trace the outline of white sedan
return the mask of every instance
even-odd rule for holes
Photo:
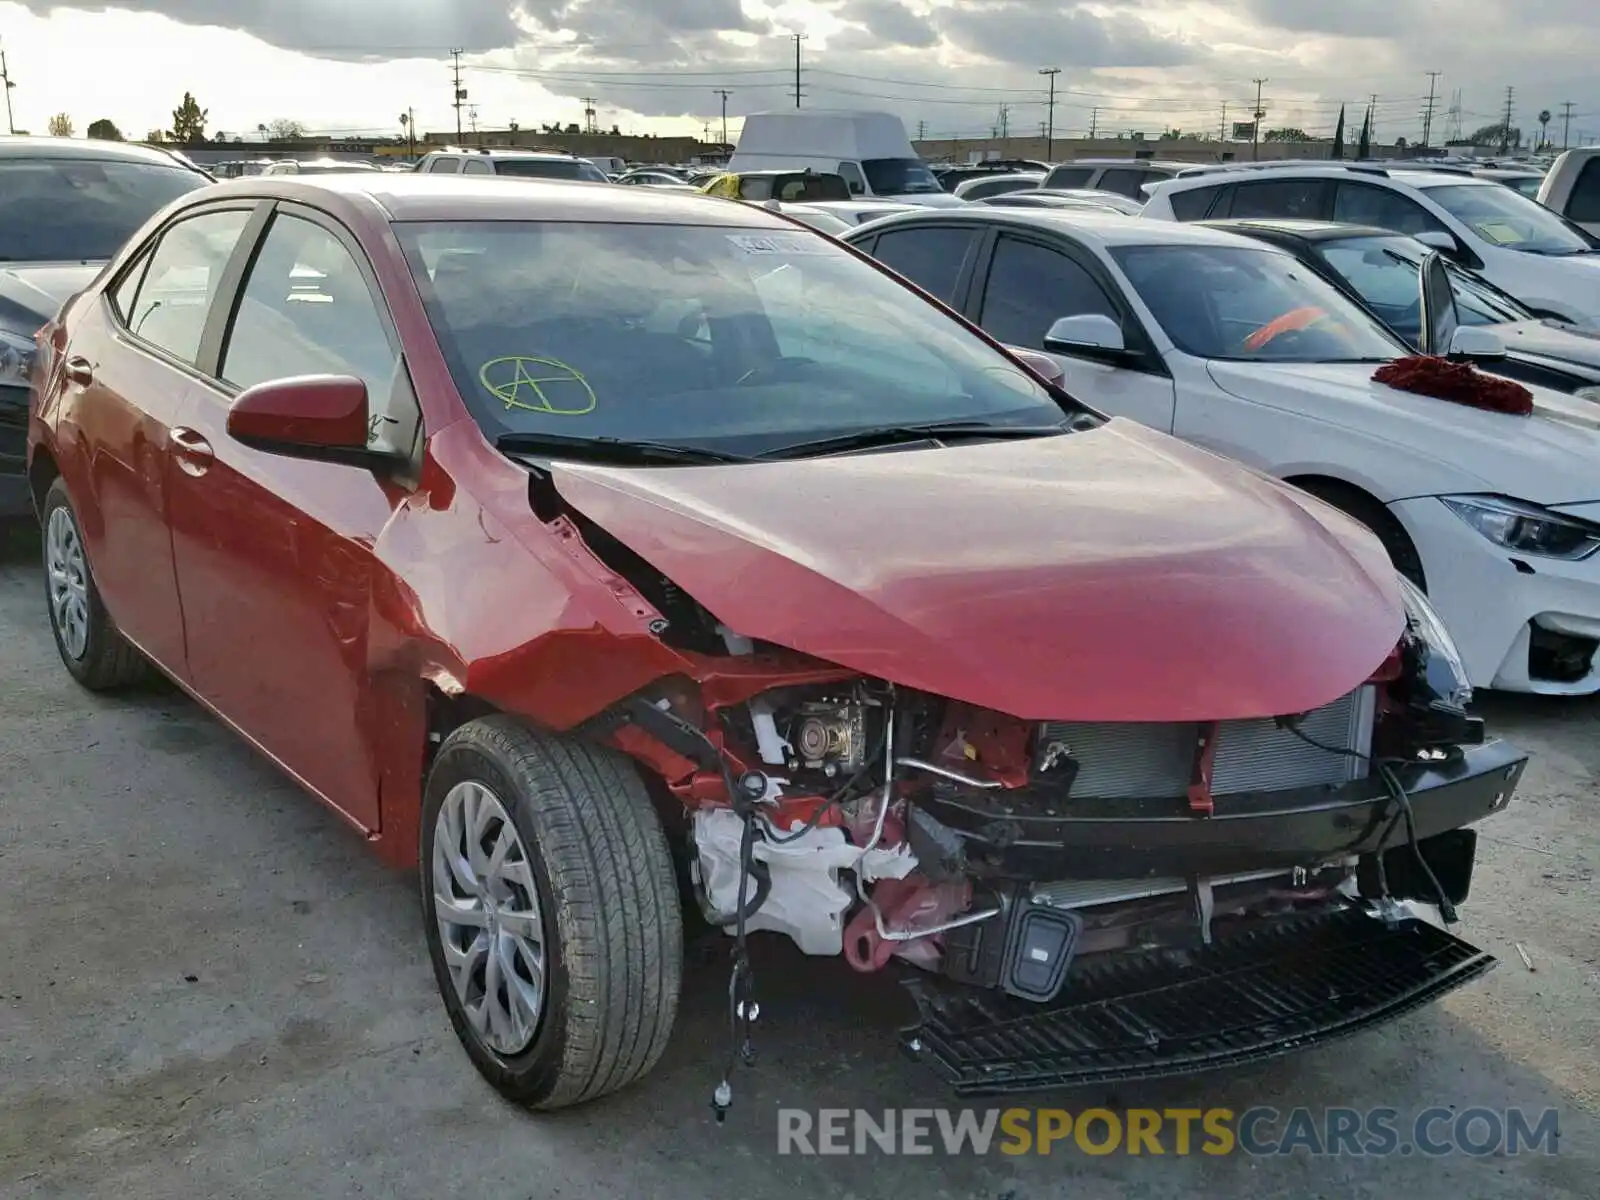
[[[1386,327],[1285,252],[1231,234],[1174,223],[1133,221],[1111,214],[976,207],[888,218],[851,231],[844,239],[921,285],[1008,345],[1049,354],[1067,391],[1106,412],[1135,419],[1294,482],[1366,523],[1383,540],[1397,566],[1427,591],[1455,637],[1474,687],[1584,695],[1600,688],[1600,405],[1537,388],[1531,417],[1501,414],[1385,387],[1371,378],[1378,366],[1410,352]]]

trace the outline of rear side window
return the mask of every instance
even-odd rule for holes
[[[191,365],[197,364],[201,338],[222,273],[250,216],[248,209],[206,213],[178,222],[164,233],[151,258],[125,320],[132,334]]]
[[[764,201],[772,197],[772,191],[773,181],[771,177],[757,176],[740,178],[738,186],[739,190],[738,194],[740,199],[758,202]]]
[[[486,160],[480,159],[466,161],[462,174],[481,174],[486,175],[493,174],[492,165]]]
[[[1098,189],[1135,199],[1143,199],[1141,185],[1153,176],[1144,170],[1112,168],[1105,171],[1097,185]]]
[[[852,161],[841,161],[838,165],[837,174],[845,180],[848,192],[853,195],[864,194],[866,187],[865,177],[858,165]]]
[[[1209,214],[1214,200],[1222,189],[1218,185],[1174,192],[1170,197],[1170,203],[1174,217],[1179,221],[1195,221],[1203,219]]]
[[[459,164],[458,158],[442,157],[433,161],[428,168],[429,173],[457,173]]]
[[[1087,187],[1094,174],[1094,167],[1077,167],[1065,165],[1053,168],[1049,173],[1043,186],[1052,189],[1070,189]]]
[[[1570,220],[1583,223],[1600,222],[1600,157],[1592,157],[1583,166],[1570,194],[1565,215]]]
[[[1441,223],[1409,197],[1394,191],[1369,184],[1340,182],[1334,205],[1333,220],[1343,223],[1369,225],[1409,235],[1443,229]]]
[[[1315,219],[1325,216],[1330,188],[1330,181],[1319,179],[1289,179],[1240,183],[1234,186],[1231,204],[1227,215],[1233,217],[1265,217]]]
[[[975,230],[945,227],[890,231],[880,235],[873,255],[882,263],[946,303],[952,303],[966,255],[976,236]]]

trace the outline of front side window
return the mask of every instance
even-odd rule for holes
[[[181,167],[109,160],[8,157],[0,160],[0,263],[109,260],[140,227],[170,201],[209,184],[204,175]]]
[[[1175,191],[1169,199],[1174,218],[1179,221],[1194,221],[1204,219],[1208,213],[1221,188],[1217,186],[1208,186]]]
[[[340,240],[318,224],[282,213],[274,218],[245,282],[224,349],[220,373],[225,382],[240,388],[297,375],[327,374],[356,376],[366,383],[373,409],[381,409],[394,375],[397,356],[390,343],[377,306],[356,261]]]
[[[460,222],[395,226],[460,392],[490,438],[520,433],[662,441],[745,454],[894,423],[950,420],[1060,422],[1063,412],[1048,390],[950,317],[822,234],[786,229],[634,224]]]
[[[880,262],[946,303],[952,303],[966,255],[976,236],[974,229],[955,227],[936,227],[892,230],[879,236],[873,255]]]
[[[251,215],[247,209],[204,213],[176,223],[161,236],[125,317],[129,331],[192,366],[197,363],[203,330],[224,269]]]
[[[980,323],[996,339],[1013,346],[1042,349],[1045,332],[1057,319],[1093,313],[1121,320],[1107,295],[1086,269],[1060,251],[1003,235],[996,245],[984,293]]]
[[[920,159],[908,158],[865,159],[861,166],[874,194],[887,195],[930,194],[942,191],[938,182],[926,165]]]
[[[846,183],[848,192],[852,195],[864,194],[866,187],[865,178],[859,166],[854,161],[841,161],[837,168],[837,173]]]
[[[1131,198],[1142,198],[1141,185],[1149,179],[1149,174],[1143,170],[1115,168],[1104,171],[1098,185],[1098,189]]]
[[[492,165],[485,159],[470,159],[465,162],[462,173],[467,174],[490,175],[494,173]]]
[[[1115,247],[1111,254],[1160,327],[1182,352],[1199,358],[1268,362],[1316,362],[1389,361],[1407,350],[1377,321],[1316,273],[1287,254],[1265,248],[1210,246],[1149,245]]]
[[[460,165],[460,160],[452,157],[441,157],[434,160],[429,166],[429,173],[458,173]]]
[[[1426,196],[1490,245],[1541,255],[1561,256],[1596,252],[1594,246],[1578,229],[1547,208],[1508,188],[1495,184],[1451,184],[1429,187]]]
[[[1370,184],[1341,182],[1335,196],[1333,220],[1340,223],[1373,226],[1413,236],[1420,233],[1443,230],[1443,225],[1412,198],[1395,191]]]

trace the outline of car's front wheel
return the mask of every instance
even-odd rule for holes
[[[444,740],[427,779],[419,864],[429,947],[438,985],[456,1033],[479,1072],[508,1099],[548,1110],[578,1104],[618,1090],[652,1069],[666,1047],[675,1019],[681,982],[682,932],[674,869],[663,830],[643,781],[629,760],[613,751],[532,730],[514,719],[496,716],[469,722]]]
[[[43,507],[43,551],[49,620],[62,662],[77,682],[92,691],[103,691],[136,683],[146,675],[146,662],[139,650],[123,637],[105,609],[89,565],[83,535],[63,479],[57,477],[48,490]]]

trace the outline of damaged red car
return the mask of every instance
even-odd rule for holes
[[[757,1010],[746,937],[762,931],[867,972],[901,971],[917,1002],[902,1044],[962,1092],[1025,1090],[1203,1069],[1300,1047],[1372,1024],[1476,977],[1494,961],[1446,931],[1473,873],[1474,823],[1508,804],[1526,756],[1484,736],[1448,634],[1367,531],[1306,494],[1125,420],[1107,419],[897,277],[838,243],[763,210],[638,189],[385,175],[247,179],[192,193],[160,214],[38,335],[28,472],[42,525],[49,616],[65,667],[89,689],[116,688],[158,668],[420,880],[427,941],[446,1010],[472,1062],[507,1097],[548,1109],[603,1096],[650,1071],[670,1037],[679,1001],[685,899],[728,935],[735,1043]]]

